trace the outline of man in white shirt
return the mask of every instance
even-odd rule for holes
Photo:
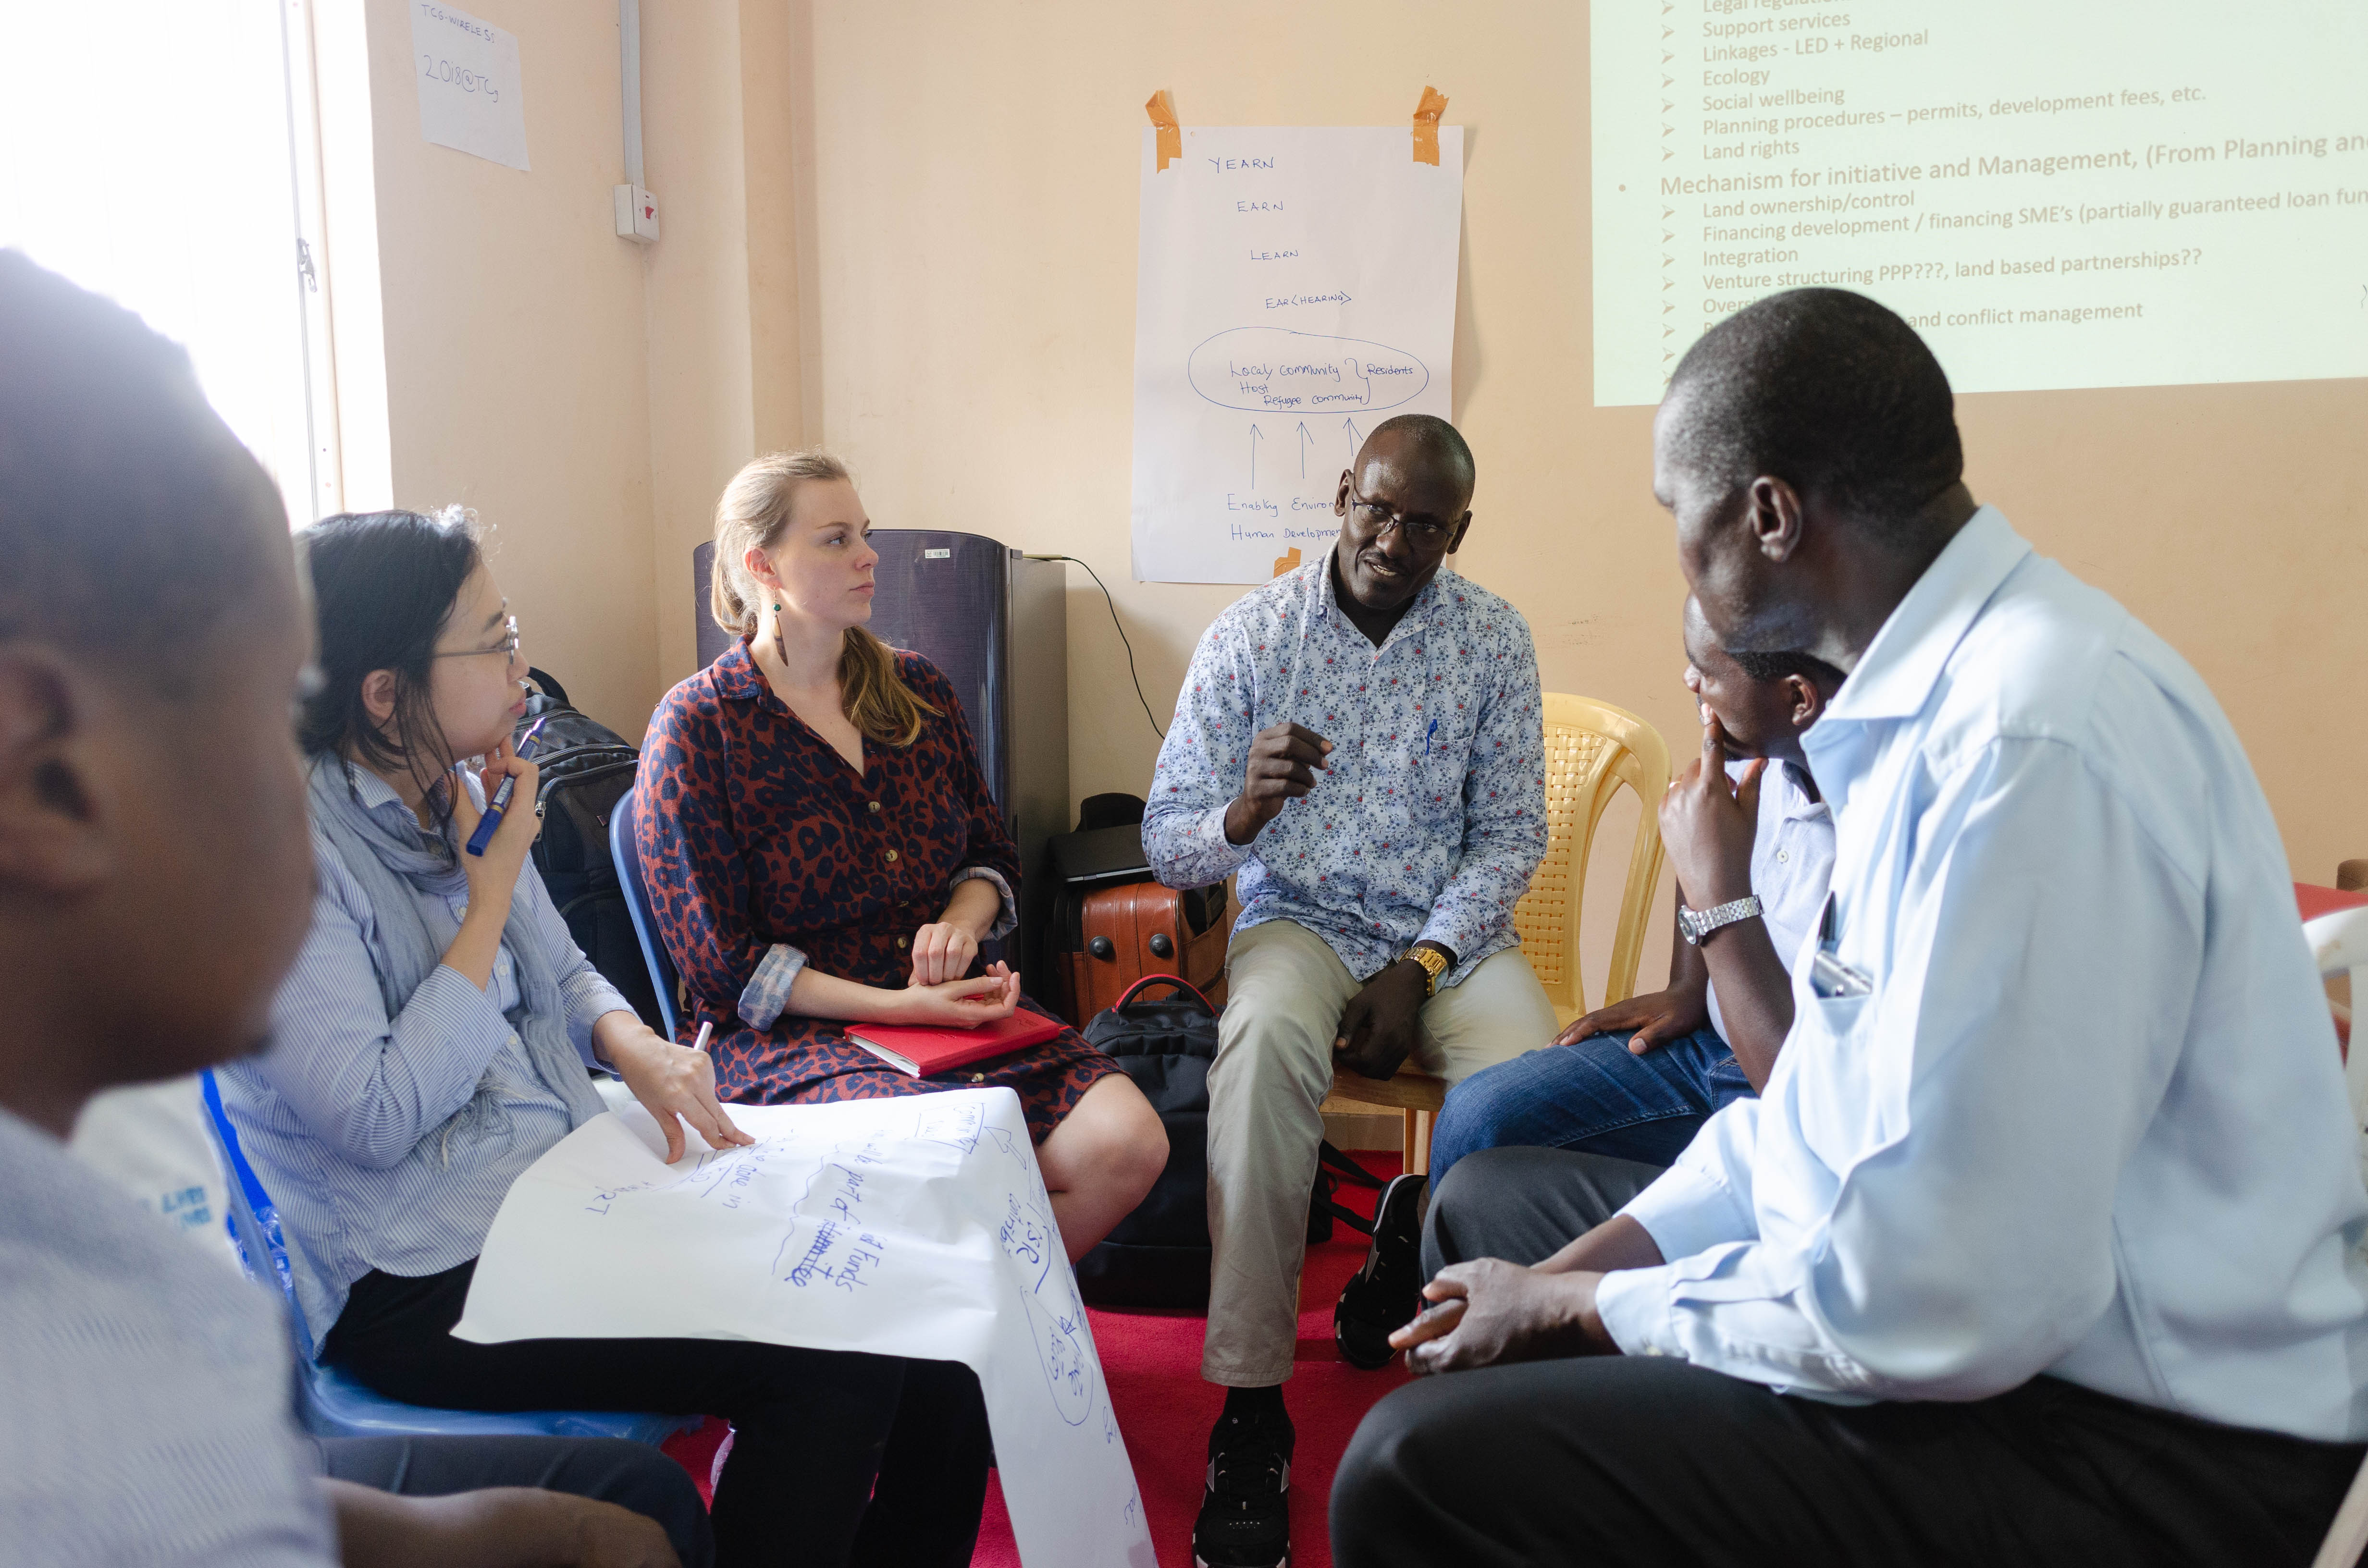
[[[1437,1306],[1398,1335],[1424,1379],[1375,1407],[1345,1456],[1331,1504],[1337,1558],[1350,1568],[1383,1562],[2297,1563],[2307,1562],[2361,1458],[2368,1426],[2368,1214],[2329,1018],[2299,926],[2274,820],[2229,725],[2194,672],[2118,605],[2045,559],[1966,492],[1946,378],[1906,323],[1859,295],[1804,290],[1763,300],[1710,331],[1682,361],[1656,423],[1656,492],[1675,516],[1681,566],[1725,646],[1808,651],[1850,674],[1805,748],[1838,819],[1832,903],[1793,964],[1795,1022],[1764,1095],[1721,1110],[1671,1170],[1618,1213],[1532,1268],[1488,1257],[1448,1268],[1425,1290]]]

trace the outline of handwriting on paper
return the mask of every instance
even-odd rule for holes
[[[884,1263],[886,1244],[868,1224],[862,1211],[870,1167],[881,1165],[884,1156],[877,1139],[841,1148],[817,1169],[792,1211],[793,1221],[801,1221],[784,1239],[775,1262],[775,1278],[802,1290],[825,1284],[850,1291],[869,1282],[866,1276]]]

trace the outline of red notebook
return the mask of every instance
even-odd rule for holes
[[[935,1026],[902,1026],[869,1023],[849,1026],[846,1038],[898,1070],[914,1076],[934,1076],[985,1059],[1002,1056],[1056,1037],[1064,1026],[1058,1020],[1022,1009],[991,1024],[962,1028]]]

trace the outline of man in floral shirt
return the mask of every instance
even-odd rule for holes
[[[1552,1040],[1556,1019],[1512,931],[1512,911],[1546,848],[1540,686],[1532,642],[1522,617],[1499,597],[1441,567],[1469,530],[1474,471],[1468,446],[1445,420],[1407,415],[1377,426],[1339,483],[1335,506],[1344,527],[1334,549],[1232,605],[1201,640],[1161,756],[1143,830],[1146,856],[1167,885],[1201,887],[1236,874],[1243,910],[1233,937],[1219,1053],[1210,1073],[1209,1206],[1214,1256],[1202,1375],[1230,1391],[1215,1431],[1194,1557],[1208,1568],[1270,1568],[1288,1552],[1287,1489],[1292,1435],[1279,1387],[1292,1372],[1305,1220],[1323,1130],[1319,1109],[1336,1064],[1380,1080],[1406,1062],[1451,1081]]]

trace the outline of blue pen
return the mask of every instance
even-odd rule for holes
[[[1430,722],[1426,733],[1424,756],[1426,759],[1431,748],[1431,744],[1439,724],[1439,720],[1435,718]]]
[[[493,836],[499,827],[514,792],[516,775],[505,776],[489,801],[480,822],[465,846],[469,854],[482,858]],[[516,747],[516,756],[522,760],[529,757],[547,718],[536,722]]]

